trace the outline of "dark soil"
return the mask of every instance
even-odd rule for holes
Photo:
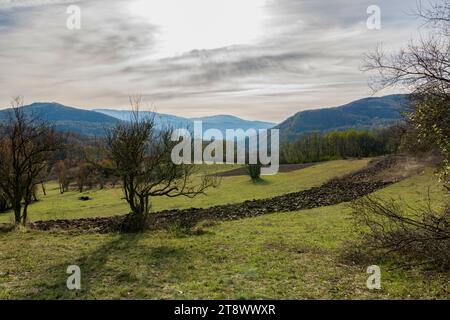
[[[354,200],[407,177],[405,174],[399,175],[395,173],[400,171],[399,164],[404,163],[404,158],[399,156],[387,156],[371,161],[367,167],[339,178],[332,179],[321,186],[298,192],[291,193],[267,199],[246,201],[241,203],[223,205],[206,208],[192,208],[180,210],[169,210],[153,213],[152,218],[151,229],[165,228],[171,225],[177,225],[183,227],[190,227],[203,220],[232,220],[278,212],[287,212],[337,204]],[[96,232],[112,232],[119,231],[126,216],[113,216],[113,217],[66,220],[40,221],[30,224],[32,228],[40,230],[88,230]]]

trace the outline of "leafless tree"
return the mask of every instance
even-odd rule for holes
[[[405,48],[394,54],[388,54],[380,47],[366,55],[363,70],[376,73],[370,80],[370,85],[376,90],[388,87],[399,86],[409,89],[413,94],[412,110],[408,117],[419,134],[419,138],[434,141],[441,151],[445,159],[443,165],[442,178],[446,187],[450,190],[450,31],[450,0],[441,0],[426,8],[420,5],[417,14],[424,21],[424,25],[429,31],[427,35],[423,36],[417,41],[411,41]]]
[[[52,153],[60,149],[61,145],[57,136],[52,128],[44,122],[38,119],[25,114],[22,108],[23,104],[22,98],[15,98],[12,103],[9,115],[9,120],[4,124],[0,125],[0,188],[9,201],[14,212],[15,220],[16,224],[26,224],[28,220],[28,207],[31,202],[35,188],[41,182],[40,175],[47,167],[47,163],[50,158]]]
[[[126,228],[130,231],[135,231],[145,228],[149,222],[150,202],[152,197],[176,197],[183,196],[191,198],[203,193],[208,188],[215,185],[215,178],[211,176],[198,177],[195,173],[195,166],[183,164],[179,165],[172,162],[171,157],[172,149],[177,142],[171,141],[172,129],[156,130],[154,119],[144,116],[140,113],[141,97],[130,97],[130,102],[133,112],[133,116],[130,122],[120,122],[112,129],[107,132],[106,150],[107,156],[113,165],[114,174],[120,178],[125,197],[131,210]]]
[[[446,38],[433,36],[426,39],[423,38],[417,42],[410,42],[408,46],[395,54],[386,54],[380,45],[372,52],[366,55],[363,67],[363,71],[375,71],[377,75],[371,78],[370,84],[373,89],[378,90],[389,87],[400,85],[410,89],[417,94],[448,95],[450,87],[450,42]]]
[[[417,6],[417,10],[416,15],[424,21],[424,24],[433,28],[439,33],[443,35],[450,36],[450,3],[447,1],[440,1],[433,3],[429,3],[429,6],[425,6],[420,1]]]
[[[6,193],[3,192],[1,188],[0,189],[0,213],[4,212],[12,208],[9,202],[9,198],[7,197]]]
[[[393,254],[397,253],[421,263],[429,263],[437,267],[448,269],[450,265],[450,207],[445,208],[441,213],[433,210],[430,199],[428,205],[417,208],[406,206],[401,206],[393,200],[385,200],[372,196],[368,196],[352,202],[353,214],[354,221],[363,227],[362,235],[364,240],[362,247],[377,251],[383,254]]]
[[[369,82],[375,90],[398,86],[408,89],[412,93],[411,110],[407,117],[420,141],[431,142],[438,147],[444,157],[441,173],[443,184],[450,192],[450,0],[441,0],[424,6],[420,3],[416,14],[424,22],[422,26],[428,32],[416,41],[411,40],[407,46],[396,53],[388,54],[380,47],[366,55],[363,70],[375,73]],[[365,227],[365,245],[369,245],[386,253],[392,252],[400,253],[401,257],[410,257],[409,261],[418,260],[425,260],[447,268],[450,264],[449,250],[450,246],[450,210],[448,205],[442,212],[432,211],[431,206],[417,210],[409,207],[403,208],[394,202],[368,197],[353,203],[354,219]]]
[[[57,176],[60,193],[62,194],[65,192],[64,183],[65,185],[66,175],[67,169],[66,171],[65,165],[63,160],[61,160],[57,162],[55,166],[55,171]]]

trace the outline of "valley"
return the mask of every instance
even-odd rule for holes
[[[350,298],[355,299],[392,298],[397,299],[426,298],[448,298],[448,278],[443,274],[426,272],[419,267],[405,270],[396,268],[392,261],[384,261],[374,256],[372,261],[380,265],[383,271],[383,289],[374,293],[365,287],[365,265],[347,261],[341,254],[346,241],[357,238],[358,230],[353,228],[349,216],[350,208],[344,203],[287,212],[269,213],[232,221],[223,221],[211,217],[186,225],[174,223],[161,229],[138,234],[99,233],[94,230],[79,228],[72,229],[58,228],[50,231],[22,230],[0,233],[0,263],[2,267],[0,278],[0,297],[5,298],[42,298],[46,299],[77,298],[114,299],[276,299]],[[264,184],[253,185],[243,176],[224,177],[219,187],[193,201],[180,199],[175,202],[163,199],[155,201],[154,211],[173,208],[208,207],[220,204],[283,194],[317,186],[329,180],[365,168],[371,159],[327,162],[267,178]],[[120,199],[120,190],[112,189],[84,192],[92,199],[85,202],[78,200],[79,193],[71,192],[60,195],[55,185],[50,184],[48,196],[40,196],[40,201],[30,207],[32,220],[75,219],[127,213],[126,206]],[[446,194],[434,179],[431,168],[423,167],[374,193],[382,197],[394,196],[403,203],[417,207],[426,204],[428,188],[435,204],[444,203]],[[70,264],[78,264],[83,272],[82,290],[73,292],[65,289],[65,267]],[[29,244],[20,250],[14,248],[25,241]],[[249,195],[242,194],[244,184]],[[5,222],[9,219],[3,214],[0,218]],[[427,281],[422,280],[423,274],[427,274]],[[222,194],[228,197],[223,198],[214,194]],[[196,215],[194,211],[189,213],[192,218]],[[219,171],[229,168],[214,168]]]

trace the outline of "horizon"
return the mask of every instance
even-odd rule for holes
[[[344,104],[332,106],[326,106],[315,108],[304,109],[293,113],[289,115],[280,121],[275,121],[263,120],[256,118],[241,117],[241,116],[233,114],[225,114],[227,113],[219,114],[201,115],[192,117],[183,115],[173,114],[162,112],[157,111],[159,110],[148,110],[146,109],[140,111],[144,112],[149,112],[156,113],[162,115],[174,116],[187,119],[192,120],[203,118],[225,116],[229,116],[241,119],[247,121],[262,122],[269,123],[277,125],[283,122],[289,118],[300,112],[305,111],[309,111],[316,110],[337,108],[345,106],[356,101],[372,98],[377,98],[400,95],[406,95],[402,93],[397,94],[395,93],[379,96],[369,96],[354,100],[345,102]],[[68,105],[60,102],[54,101],[36,101],[29,103],[24,102],[23,107],[30,106],[34,104],[56,104],[61,106],[66,107],[89,111],[98,112],[98,110],[111,111],[123,112],[127,112],[131,111],[130,109],[122,108],[98,107],[88,108],[77,106]],[[5,110],[11,107],[0,107],[0,111]]]
[[[106,3],[98,0],[10,1],[0,0],[0,68],[4,71],[0,76],[0,105],[9,105],[9,97],[20,95],[27,101],[63,101],[68,105],[80,105],[89,110],[103,105],[111,109],[124,108],[131,93],[140,92],[146,102],[160,113],[192,118],[220,114],[229,114],[246,119],[255,119],[277,123],[300,111],[340,105],[369,96],[373,93],[367,84],[369,76],[360,71],[362,56],[380,43],[389,51],[398,49],[403,40],[412,38],[418,26],[416,19],[410,13],[415,9],[416,1],[377,1],[381,11],[381,28],[373,31],[367,27],[369,1],[331,1],[320,4],[310,1],[276,0],[248,0],[244,2],[236,0],[194,0],[188,3],[176,1],[113,0]],[[67,11],[70,4],[80,8],[80,29],[68,29],[67,24],[72,11]],[[380,91],[376,96],[404,93],[398,90]]]

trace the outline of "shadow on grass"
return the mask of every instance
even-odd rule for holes
[[[160,246],[151,248],[137,244],[144,234],[119,234],[118,237],[102,245],[96,249],[76,259],[52,266],[47,269],[47,276],[41,275],[33,284],[34,294],[27,294],[20,298],[31,299],[35,298],[44,299],[91,299],[121,295],[121,290],[126,290],[137,285],[147,285],[141,279],[137,278],[134,271],[137,267],[150,265],[164,268],[166,264],[170,264],[175,260],[182,258],[186,254],[183,249],[167,246]],[[81,273],[81,290],[69,290],[66,285],[67,278],[71,275],[66,273],[67,267],[71,265],[76,265],[80,267]],[[144,281],[153,281],[152,277],[144,275]],[[26,290],[31,293],[33,290]],[[92,291],[95,286],[95,292]]]
[[[251,180],[252,184],[257,185],[268,185],[272,183],[272,182],[266,180],[261,178],[259,178],[257,179]]]
[[[11,223],[0,223],[0,234],[4,233],[8,233],[14,230],[15,229],[15,225]]]
[[[340,252],[338,257],[341,263],[348,265],[358,266],[362,268],[366,268],[371,265],[376,265],[385,266],[389,271],[400,270],[404,271],[413,270],[417,273],[428,276],[432,276],[443,277],[450,280],[450,273],[448,268],[437,265],[431,260],[421,259],[421,257],[408,256],[405,253],[397,252],[387,249],[376,249],[371,246],[371,243],[366,243],[362,241],[346,241],[341,245]]]

